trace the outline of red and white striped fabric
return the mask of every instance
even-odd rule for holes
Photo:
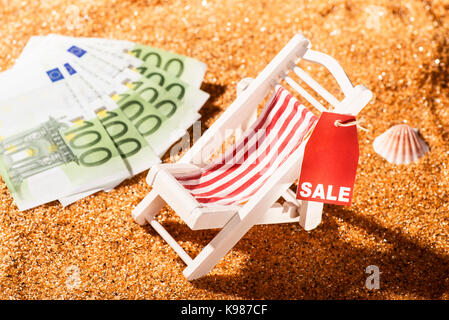
[[[274,95],[267,104],[258,119],[230,149],[216,161],[202,168],[200,174],[175,178],[204,206],[219,205],[237,205],[246,201],[259,190],[265,182],[288,158],[291,154],[297,150],[307,133],[318,119],[282,86],[277,86]]]

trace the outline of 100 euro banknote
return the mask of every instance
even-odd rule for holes
[[[183,100],[179,100],[176,96],[165,90],[157,84],[147,79],[142,79],[141,75],[129,69],[118,78],[112,79],[105,77],[94,71],[94,67],[88,67],[73,59],[74,66],[83,71],[82,76],[84,77],[104,94],[113,93],[112,96],[116,103],[136,127],[141,135],[144,136],[157,155],[162,156],[173,143],[177,141],[186,131],[200,116],[193,107],[187,106],[183,104]],[[139,92],[135,90],[132,78],[129,83],[124,84],[122,78],[130,78],[135,77],[140,81]],[[199,97],[202,105],[207,97]]]
[[[89,86],[72,66],[68,63],[63,63],[58,68],[64,77],[64,80],[76,94],[86,114],[90,117],[97,117],[113,142],[129,171],[131,176],[135,175],[149,168],[153,165],[160,162],[160,158],[156,154],[151,147],[120,108],[114,102],[109,96],[103,96],[94,88]],[[106,185],[98,184],[95,189],[80,192],[64,197],[59,198],[60,202],[65,205],[84,197],[104,189],[108,190],[119,184],[124,179],[120,179]]]
[[[150,144],[159,156],[166,151],[170,145],[182,136],[187,128],[192,125],[195,120],[199,118],[197,111],[205,102],[208,98],[208,94],[194,87],[190,87],[181,81],[172,81],[169,73],[165,73],[165,77],[159,72],[159,81],[161,81],[161,76],[171,81],[163,90],[155,91],[154,88],[144,88],[138,92],[145,90],[147,95],[152,89],[153,95],[156,101],[148,101],[142,104],[140,100],[131,105],[124,102],[126,106],[122,106],[122,110],[131,110],[131,107],[146,105],[150,103],[153,104],[144,109],[150,109],[154,116],[145,113],[144,120],[135,122],[135,125],[139,127],[142,135],[147,136],[152,135],[148,139],[153,141]],[[83,48],[77,48],[83,54],[78,54],[72,55],[74,47],[71,42],[67,43],[66,38],[62,37],[63,41],[55,44],[61,50],[60,54],[66,58],[72,58],[70,61],[81,71],[90,76],[92,81],[96,87],[102,87],[109,91],[115,84],[113,81],[115,75],[119,75],[125,72],[133,72],[128,69],[121,71],[121,67],[115,67],[115,61],[108,61],[107,58],[98,56],[98,53],[88,51]],[[158,117],[159,111],[164,109],[171,109],[166,116],[167,121],[163,121],[164,117]],[[109,65],[108,68],[99,67],[99,63],[95,63],[95,61],[100,61]],[[148,81],[143,77],[137,82],[142,83]],[[170,132],[164,132],[159,129],[171,128]],[[153,76],[153,80],[156,73],[150,72],[147,77]],[[166,139],[158,138],[162,133]],[[43,59],[54,59],[49,57],[40,57]],[[153,128],[147,129],[152,125],[156,126],[153,131]],[[91,57],[88,60],[83,58],[87,56]],[[178,97],[172,96],[175,91]],[[127,65],[123,61],[119,65]],[[48,42],[52,37],[46,37]],[[141,77],[137,72],[135,77]],[[177,107],[183,105],[183,109]],[[66,50],[61,48],[69,48]]]
[[[109,95],[104,95],[94,87],[86,80],[68,63],[64,63],[63,68],[68,84],[79,98],[86,113],[93,117],[97,117],[113,141],[132,176],[137,174],[149,168],[153,165],[160,162],[159,158],[152,148],[140,133],[132,122],[112,99]]]
[[[183,85],[182,89],[188,89],[183,91],[178,87],[170,91],[165,90],[159,84],[136,73],[130,70],[126,70],[129,72],[124,72],[114,80],[122,89],[116,88],[117,92],[121,92],[122,96],[116,94],[116,98],[127,97],[118,104],[124,109],[117,108],[107,95],[103,96],[108,102],[107,113],[114,114],[128,112],[129,119],[133,119],[132,108],[140,105],[144,105],[146,102],[139,99],[142,98],[148,102],[154,101],[159,108],[163,111],[168,105],[170,110],[165,110],[168,116],[175,113],[184,120],[179,122],[178,129],[163,135],[168,138],[162,143],[156,143],[160,155],[175,141],[185,134],[185,130],[180,124],[186,127],[190,126],[199,116],[196,112],[205,102],[208,98],[208,94],[194,87],[189,88],[187,84],[183,84],[181,80],[174,78],[172,83],[167,83],[168,86],[178,84]],[[107,92],[108,89],[115,86],[115,84],[108,83],[106,79],[101,82],[97,75],[94,71],[93,73],[97,79],[93,79],[84,73],[75,73],[74,69],[72,72],[72,78],[78,80],[78,85],[83,88],[80,96],[86,97],[89,101],[93,101]],[[58,199],[63,205],[67,205],[94,192],[101,190],[101,189],[90,192],[86,192]],[[141,168],[146,169],[152,166],[155,162],[151,160],[151,157],[147,156],[143,162]],[[149,133],[145,128],[145,123],[137,121],[135,122],[142,134]],[[111,185],[101,187],[107,190],[116,186],[120,181]],[[153,112],[150,119],[158,119],[163,120],[163,117],[155,118],[157,113]],[[128,82],[124,85],[126,79],[129,81],[133,78],[138,80],[133,82]],[[151,142],[157,136],[152,136],[147,139]],[[140,94],[140,98],[135,96],[135,91]],[[149,114],[144,115],[139,119],[145,119]],[[133,97],[139,100],[127,99]],[[161,80],[161,73],[157,78]],[[133,174],[138,173],[133,169]],[[154,73],[149,76],[155,77]],[[166,78],[170,79],[169,73]],[[193,108],[186,107],[191,105]],[[97,82],[96,86],[93,82]],[[158,95],[160,99],[156,99]]]
[[[62,85],[57,87],[49,85],[23,94],[17,97],[0,102],[0,134],[1,138],[0,153],[0,170],[3,178],[11,192],[19,209],[24,210],[56,199],[62,196],[94,188],[99,184],[105,184],[128,177],[129,173],[116,147],[98,118],[87,119],[70,89],[61,82]],[[50,70],[48,74],[55,82],[61,80],[61,74],[56,70]]]
[[[48,37],[32,37],[16,64],[22,64],[32,56],[39,57],[40,61],[46,60],[54,61],[53,57],[45,56],[49,51],[53,53],[59,52],[57,57],[61,59],[70,57],[77,59],[80,64],[96,74],[112,78],[128,67],[137,67],[136,71],[140,72],[146,76],[148,80],[143,81],[134,81],[130,84],[145,97],[147,101],[153,100],[154,88],[147,87],[148,81],[158,84],[158,91],[163,86],[168,95],[176,95],[177,99],[171,98],[179,103],[181,99],[187,105],[197,111],[208,98],[208,94],[194,87],[199,85],[200,81],[195,81],[193,85],[183,81],[182,72],[174,69],[170,69],[173,74],[156,66],[158,62],[152,64],[152,60],[145,62],[132,55],[124,53],[122,49],[118,50],[116,46],[96,47],[93,41],[79,42],[78,38],[76,42],[67,42],[68,37],[52,36]],[[115,125],[108,127],[110,137],[118,137],[110,129],[121,132],[122,125],[117,125],[111,114],[116,118],[120,118],[122,123],[130,124],[130,120],[125,117],[123,110],[119,108],[115,110],[116,105],[106,96],[96,93],[97,102],[103,100],[101,104],[84,100],[83,105],[96,113],[99,118],[104,117],[103,126],[106,120]],[[205,69],[205,64],[197,63],[192,59],[169,53],[170,55],[166,61],[173,59],[168,65],[180,63],[175,59],[175,55],[187,61],[190,67],[197,65],[194,75],[196,77],[200,74],[202,79]],[[124,159],[132,175],[140,171],[139,166],[131,165]],[[142,163],[141,168],[147,168],[152,165],[151,157],[147,157],[147,161]],[[128,141],[127,145],[129,150],[128,154],[134,150],[129,146],[137,146],[123,136],[123,141]],[[174,130],[171,134],[179,137],[185,133],[183,130]],[[130,110],[139,102],[134,100],[131,104],[125,105],[125,109]],[[178,124],[178,128],[191,125],[193,120]],[[165,102],[160,106],[173,110],[173,105]],[[122,93],[121,98],[133,96],[134,92]],[[192,114],[191,108],[183,108],[186,115]],[[142,122],[137,122],[141,130],[148,126],[148,122],[142,126]],[[113,187],[121,181],[119,180],[106,187],[106,189]],[[173,138],[166,141],[167,145],[173,143],[177,138]],[[157,56],[154,54],[147,55],[145,60],[150,56]],[[168,116],[174,115],[169,109]],[[176,123],[174,118],[168,122]],[[123,158],[123,151],[118,148]],[[195,114],[194,120],[200,115]],[[84,99],[84,94],[79,96]],[[61,41],[61,37],[66,40]],[[51,46],[53,50],[48,50]],[[143,132],[148,133],[148,130]]]
[[[159,85],[148,79],[142,78],[136,85],[147,99],[147,103],[138,96],[133,93],[126,93],[120,97],[130,98],[125,101],[121,100],[121,109],[113,110],[111,107],[104,109],[99,104],[95,110],[99,111],[99,115],[104,115],[108,114],[108,119],[112,115],[119,116],[123,116],[123,112],[128,112],[128,119],[135,119],[135,114],[132,114],[133,108],[145,106],[145,112],[137,112],[143,117],[139,117],[134,123],[139,129],[141,134],[145,135],[149,143],[155,146],[156,152],[161,155],[178,139],[185,134],[186,128],[190,126],[200,116],[191,108],[183,107],[180,98],[193,105],[195,110],[198,110],[208,98],[208,94],[200,90],[193,87],[188,88],[186,84],[182,87],[178,86],[171,91],[177,91],[177,96],[173,96],[172,92],[164,90]],[[100,76],[103,72],[100,70],[96,70],[96,66],[90,66],[85,61],[82,67],[92,78],[97,83],[93,85],[94,90],[103,87],[103,94],[116,84],[110,83],[108,78]],[[147,169],[156,162],[156,158],[147,153],[147,157],[134,156],[135,161],[141,166],[130,164],[132,175]],[[156,102],[155,106],[149,105],[148,101],[153,99],[147,94],[160,94],[157,92],[161,92],[159,99]],[[139,79],[143,76],[129,69],[127,73],[132,73]],[[69,73],[78,75],[74,68],[70,68]],[[81,65],[81,60],[76,60],[75,65]],[[116,180],[112,185],[112,187],[121,182]],[[82,93],[81,98],[90,95]],[[102,95],[97,92],[96,94],[97,98]],[[167,113],[168,117],[164,117],[164,111]],[[48,60],[55,61],[54,57]],[[179,83],[181,80],[174,79]],[[124,87],[126,91],[129,87]],[[113,126],[118,129],[118,125]],[[108,190],[111,186],[106,186]],[[176,83],[173,82],[172,88]],[[91,193],[99,190],[93,190]],[[194,94],[196,90],[198,94]]]
[[[144,63],[130,55],[121,53],[108,47],[101,47],[90,44],[86,45],[83,42],[90,43],[93,41],[84,41],[82,39],[52,35],[41,39],[41,45],[35,44],[32,49],[35,55],[39,56],[39,60],[48,60],[54,62],[57,58],[69,61],[76,60],[77,65],[82,67],[84,71],[91,73],[100,78],[113,79],[118,77],[125,72],[129,73],[129,67],[162,87],[167,91],[177,96],[178,100],[182,100],[187,105],[192,107],[197,110],[207,101],[209,94],[199,89],[191,83],[187,82],[168,71],[162,69],[150,63]],[[51,45],[53,54],[45,53]],[[129,77],[134,81],[142,81],[134,76]],[[182,56],[169,53],[174,56]],[[204,64],[198,62],[199,66]],[[110,85],[110,81],[106,84]]]
[[[199,88],[203,80],[207,67],[204,63],[193,58],[149,46],[128,41],[96,38],[76,38],[52,34],[44,37],[40,36],[31,37],[29,43],[24,49],[16,64],[20,64],[24,61],[33,56],[38,55],[38,50],[44,48],[53,50],[58,48],[68,52],[86,62],[94,62],[99,69],[103,69],[104,72],[110,72],[109,68],[114,67],[121,69],[130,65],[133,67],[156,67],[169,73],[186,83],[188,83],[192,86]],[[135,59],[122,60],[124,58],[108,63],[103,59],[102,53],[108,55],[112,53],[116,55],[132,55]],[[90,49],[94,49],[98,54],[94,55]],[[121,64],[125,61],[128,65]]]

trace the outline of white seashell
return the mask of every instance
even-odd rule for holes
[[[426,143],[420,136],[417,129],[414,129],[405,124],[400,124],[392,127],[376,138],[373,143],[373,147],[376,153],[377,153],[383,157],[389,162],[395,164],[408,164],[415,161],[429,151],[429,147]]]

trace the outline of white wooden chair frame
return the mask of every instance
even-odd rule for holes
[[[274,87],[283,79],[298,93],[321,112],[327,109],[287,74],[292,71],[334,108],[333,112],[356,115],[363,109],[372,97],[372,93],[363,85],[353,86],[342,68],[336,60],[325,54],[309,49],[310,41],[302,35],[297,33],[288,43],[254,80],[244,79],[238,84],[238,97],[181,159],[178,163],[153,166],[147,177],[147,181],[152,187],[151,191],[133,211],[133,217],[137,223],[143,225],[149,223],[167,242],[176,251],[187,266],[183,272],[188,281],[206,275],[254,224],[297,222],[306,230],[311,230],[321,222],[323,203],[297,200],[294,192],[289,189],[299,176],[299,171],[302,161],[305,141],[300,147],[267,181],[248,202],[240,206],[203,207],[172,175],[191,174],[198,171],[232,133],[246,130],[257,119],[257,107]],[[218,228],[223,228],[193,260],[155,218],[158,213],[167,203],[192,230]],[[301,58],[325,66],[335,78],[346,97],[341,101],[338,100],[305,72],[296,65]],[[283,206],[276,202],[281,196],[285,201]]]

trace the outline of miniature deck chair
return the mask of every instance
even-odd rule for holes
[[[282,79],[307,101],[321,112],[327,109],[287,74],[292,71],[333,107],[335,112],[356,115],[370,101],[372,93],[362,85],[354,87],[337,61],[327,55],[309,49],[309,41],[298,33],[289,42],[255,79],[249,82],[247,77],[238,84],[238,97],[181,159],[178,163],[155,165],[148,174],[147,181],[153,188],[133,211],[133,218],[141,225],[148,223],[167,241],[187,265],[183,273],[189,281],[206,275],[254,224],[298,222],[307,230],[315,228],[321,221],[323,203],[297,200],[290,187],[298,179],[307,135],[317,118],[294,98],[289,92],[278,84]],[[155,218],[165,204],[169,205],[192,230],[223,228],[193,260]],[[315,62],[326,67],[335,78],[345,96],[342,102],[338,100],[305,72],[296,65],[299,59]],[[233,132],[244,132],[218,160],[207,163],[208,159],[220,148]],[[257,118],[257,107],[274,88],[274,94]],[[282,206],[277,201],[282,197],[285,201]],[[259,130],[265,133],[258,135]]]

